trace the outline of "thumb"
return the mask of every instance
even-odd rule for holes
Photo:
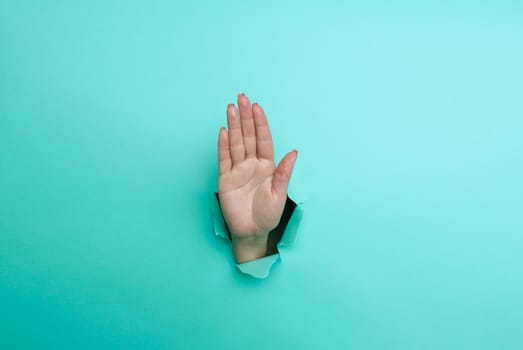
[[[288,186],[290,179],[297,157],[298,150],[294,150],[294,151],[287,153],[282,159],[278,165],[274,173],[272,181],[272,189],[273,193],[280,195],[286,195]]]

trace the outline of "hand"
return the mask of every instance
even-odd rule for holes
[[[269,126],[263,109],[255,102],[251,107],[250,100],[243,94],[239,94],[238,98],[239,114],[234,104],[228,104],[227,109],[228,132],[224,127],[220,128],[218,146],[219,169],[218,194],[223,215],[230,231],[235,259],[239,263],[257,259],[267,254],[267,239],[270,231],[277,227],[282,215],[287,196],[287,189],[297,156],[297,151],[293,151],[286,154],[275,169],[273,144]]]

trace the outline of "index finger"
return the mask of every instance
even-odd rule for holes
[[[274,156],[273,143],[271,134],[270,130],[264,111],[260,105],[255,102],[252,107],[254,120],[255,124],[256,138],[256,145],[257,157],[260,159],[265,159],[269,160],[274,161]]]

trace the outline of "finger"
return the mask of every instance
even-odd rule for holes
[[[239,118],[238,117],[238,112],[236,108],[233,104],[229,104],[227,110],[228,131],[229,141],[229,148],[230,154],[232,161],[232,167],[245,159],[245,151]]]
[[[254,103],[252,107],[254,120],[255,124],[256,140],[256,145],[257,157],[260,159],[265,159],[269,160],[274,161],[274,154],[272,138],[269,126],[264,112],[261,106],[256,103]]]
[[[291,176],[297,157],[297,151],[293,151],[288,153],[283,157],[275,171],[273,176],[272,183],[272,193],[283,196],[287,194],[288,185],[290,180]]]
[[[245,149],[245,157],[247,158],[256,157],[256,142],[255,127],[253,117],[253,113],[251,105],[249,99],[243,94],[238,94],[238,103],[241,123],[241,127]]]
[[[223,175],[227,173],[231,169],[232,163],[229,150],[229,145],[228,134],[224,127],[221,126],[219,134],[218,149],[219,171],[219,175]]]

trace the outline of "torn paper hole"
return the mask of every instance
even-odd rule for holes
[[[303,215],[302,202],[297,203],[288,196],[280,223],[269,235],[268,242],[268,249],[269,255],[259,259],[236,265],[241,272],[252,276],[256,278],[263,279],[267,277],[273,265],[280,260],[281,249],[290,245],[295,241],[299,225]],[[219,202],[218,193],[211,194],[211,212],[216,236],[223,238],[230,242],[230,233],[224,219]]]

